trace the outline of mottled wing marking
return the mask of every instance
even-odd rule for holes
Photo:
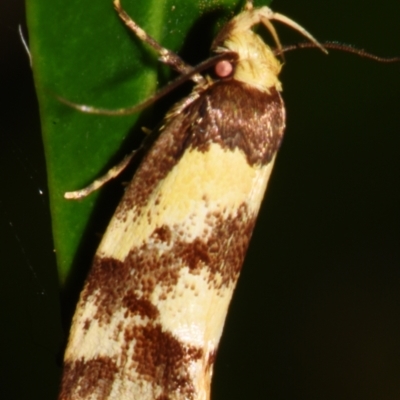
[[[212,85],[192,104],[166,122],[163,132],[143,161],[118,208],[100,245],[75,314],[65,359],[65,369],[60,399],[130,399],[151,400],[208,399],[212,369],[227,310],[241,267],[284,128],[284,109],[280,95],[274,88],[268,93],[262,93],[232,79]]]

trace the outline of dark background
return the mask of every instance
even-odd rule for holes
[[[287,53],[282,79],[288,117],[286,134],[229,315],[217,362],[212,399],[400,399],[400,249],[400,157],[400,64],[381,64],[345,53],[333,52],[327,57],[313,49]],[[57,276],[51,236],[45,169],[37,107],[29,63],[18,36],[17,25],[24,22],[23,1],[0,1],[0,160],[1,164],[0,183],[0,301],[0,398],[55,400],[60,372],[61,348],[64,337],[61,326]],[[354,45],[383,56],[400,55],[399,34],[400,3],[396,0],[383,0],[379,5],[358,0],[330,2],[275,0],[272,7],[303,25],[320,40],[335,40]],[[297,43],[299,36],[280,28],[282,43]]]

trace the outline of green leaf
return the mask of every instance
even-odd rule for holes
[[[75,103],[110,109],[132,106],[154,93],[158,82],[165,83],[169,76],[165,67],[160,68],[156,53],[136,38],[121,21],[115,11],[111,0],[84,1],[80,0],[55,0],[51,2],[40,0],[31,0],[27,2],[29,31],[34,74],[39,102],[43,136],[47,165],[54,239],[61,282],[65,282],[74,263],[89,262],[98,239],[94,239],[94,231],[103,231],[116,203],[112,196],[110,186],[80,201],[64,200],[64,193],[82,188],[104,173],[130,152],[133,140],[141,136],[140,127],[144,124],[152,129],[159,120],[149,113],[138,123],[138,115],[119,117],[85,114],[70,108],[59,101],[57,95]],[[207,56],[206,50],[215,32],[223,22],[241,9],[242,5],[235,0],[224,0],[200,2],[163,0],[130,1],[126,0],[121,4],[133,19],[164,46],[178,52],[184,46],[190,62],[198,62]],[[116,186],[117,198],[122,194],[121,189]]]

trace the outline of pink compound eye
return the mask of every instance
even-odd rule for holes
[[[223,78],[227,77],[232,73],[233,69],[233,67],[232,63],[226,60],[225,60],[218,62],[215,66],[215,73],[219,78]]]

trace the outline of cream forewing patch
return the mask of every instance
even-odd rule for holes
[[[156,228],[165,224],[172,227],[176,224],[186,227],[187,241],[204,231],[205,214],[221,210],[228,214],[234,213],[243,202],[247,203],[250,211],[257,213],[273,166],[273,161],[265,166],[250,166],[241,150],[227,151],[216,144],[212,144],[208,152],[204,153],[194,150],[185,152],[180,161],[158,185],[149,198],[148,202],[140,211],[134,207],[122,216],[115,214],[112,220],[107,234],[99,246],[98,253],[105,257],[109,256],[123,261],[132,248],[139,246],[146,241]],[[155,209],[161,210],[155,214]],[[192,223],[194,217],[197,223]],[[142,216],[139,220],[137,214]],[[151,213],[151,218],[146,217]]]

